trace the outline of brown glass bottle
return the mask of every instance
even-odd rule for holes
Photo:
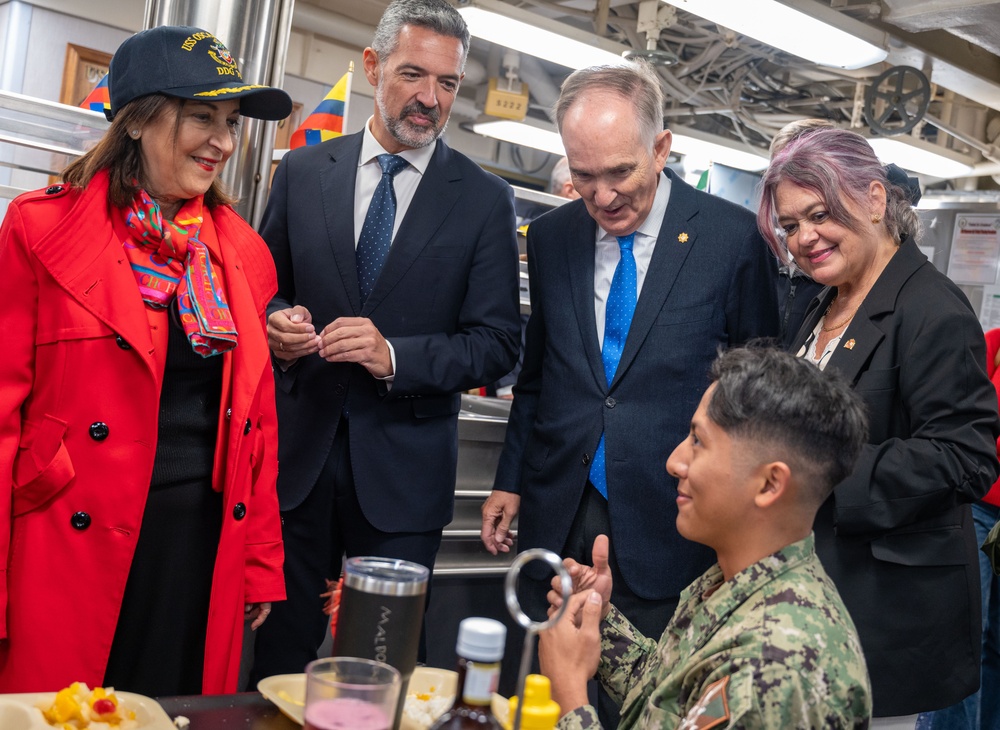
[[[499,679],[500,668],[506,636],[506,627],[498,621],[482,618],[471,618],[461,621],[456,651],[458,655],[458,689],[454,705],[432,725],[430,730],[503,730],[502,726],[492,713],[491,701]]]

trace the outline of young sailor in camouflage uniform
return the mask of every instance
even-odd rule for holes
[[[758,347],[722,353],[713,366],[713,381],[692,419],[690,433],[669,458],[666,469],[679,479],[677,528],[683,536],[716,549],[718,562],[683,592],[678,609],[658,643],[641,635],[609,602],[611,587],[607,536],[595,538],[591,567],[567,560],[575,587],[564,618],[540,638],[541,671],[552,679],[553,696],[565,713],[558,726],[562,730],[600,728],[595,710],[587,702],[586,681],[596,671],[603,686],[622,704],[620,728],[666,729],[725,728],[784,730],[795,728],[868,728],[872,695],[857,632],[837,591],[816,556],[811,528],[815,513],[835,485],[850,472],[868,432],[862,403],[845,382],[785,353]],[[554,607],[562,601],[553,590],[548,597]]]

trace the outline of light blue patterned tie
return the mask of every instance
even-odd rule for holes
[[[356,250],[356,261],[361,305],[363,306],[373,288],[382,269],[391,244],[396,210],[396,199],[393,184],[393,176],[409,164],[400,156],[389,154],[383,154],[376,157],[383,173],[369,205]]]
[[[612,382],[622,354],[636,305],[637,297],[637,273],[636,264],[633,254],[634,233],[626,236],[617,237],[621,256],[614,273],[607,300],[605,326],[602,353],[602,358],[608,387]],[[608,497],[606,467],[605,438],[603,432],[592,462],[589,477],[591,482],[604,497]]]

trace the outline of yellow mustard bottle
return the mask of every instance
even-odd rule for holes
[[[548,678],[539,674],[530,674],[526,677],[524,694],[525,698],[521,719],[520,730],[553,730],[560,717],[560,706],[551,699],[551,684]],[[508,716],[504,724],[505,730],[512,730],[518,702],[518,696],[510,698]]]

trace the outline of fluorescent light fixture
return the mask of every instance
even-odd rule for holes
[[[666,3],[764,43],[823,66],[851,69],[861,68],[883,61],[887,56],[887,37],[885,33],[812,0],[664,0]]]
[[[495,44],[574,69],[578,69],[596,65],[619,64],[624,62],[621,54],[627,48],[594,35],[503,3],[486,0],[474,0],[474,2],[459,9],[472,35]]]
[[[756,152],[738,142],[690,128],[671,126],[672,140],[671,152],[687,156],[691,156],[743,170],[755,172],[765,169],[770,162],[765,151]]]
[[[868,140],[876,154],[883,163],[894,163],[909,171],[937,178],[946,179],[969,176],[972,172],[973,159],[959,153],[914,137],[901,136],[897,137],[872,137]]]
[[[531,121],[519,122],[507,120],[492,120],[473,123],[470,128],[476,133],[510,143],[542,150],[558,156],[565,156],[565,150],[559,134],[555,131],[540,124]]]
[[[756,153],[737,142],[692,129],[677,127],[672,129],[673,140],[671,150],[677,154],[690,155],[709,161],[748,171],[759,171],[767,167],[769,160],[764,151]],[[513,144],[539,149],[561,157],[566,154],[560,135],[552,127],[527,118],[524,122],[504,120],[490,120],[473,123],[470,129],[476,133]]]

